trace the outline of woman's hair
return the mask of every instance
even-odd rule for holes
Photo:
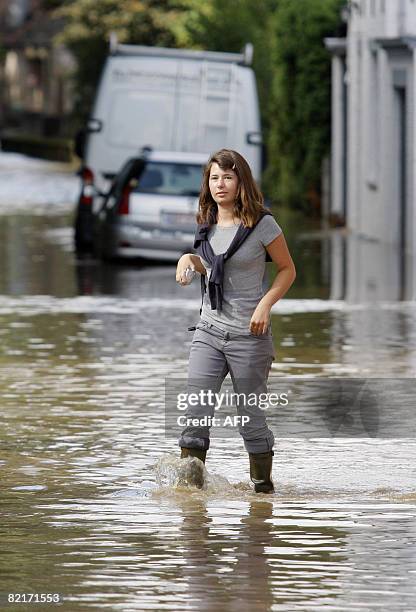
[[[223,170],[233,170],[236,174],[238,178],[238,188],[234,211],[234,215],[239,218],[245,227],[253,227],[260,217],[260,211],[265,210],[263,197],[252,175],[250,167],[244,157],[234,150],[222,149],[211,155],[211,156],[204,170],[199,200],[199,209],[197,215],[197,221],[199,224],[206,223],[213,224],[217,223],[217,215],[218,209],[217,204],[212,197],[209,186],[209,180],[211,168],[215,162]]]

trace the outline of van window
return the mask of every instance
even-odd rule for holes
[[[200,191],[203,170],[202,165],[176,163],[148,162],[143,171],[138,178],[138,183],[134,190],[135,193],[150,193],[164,195],[179,195],[198,196]]]
[[[115,93],[112,100],[109,118],[108,139],[111,144],[125,148],[126,146],[136,148],[138,152],[141,146],[148,145],[156,149],[171,150],[171,131],[174,123],[172,114],[174,105],[169,103],[169,99],[166,94],[160,95],[155,92],[145,92],[124,91]]]

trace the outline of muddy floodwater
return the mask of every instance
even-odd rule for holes
[[[276,354],[269,381],[272,387],[288,377],[316,379],[386,379],[402,388],[409,429],[394,429],[395,415],[387,413],[393,428],[350,436],[343,420],[335,431],[323,421],[319,436],[308,438],[303,427],[308,417],[303,404],[294,402],[290,418],[299,428],[291,437],[277,412],[269,416],[276,438],[273,475],[277,493],[271,496],[253,494],[248,474],[248,460],[240,437],[213,438],[206,462],[209,477],[203,490],[176,484],[179,452],[175,440],[164,434],[165,380],[185,377],[192,333],[186,330],[198,320],[199,283],[183,288],[176,285],[173,265],[141,263],[103,265],[91,258],[77,260],[72,250],[72,203],[66,201],[77,189],[68,172],[57,166],[28,163],[16,156],[0,156],[0,383],[2,416],[0,434],[1,501],[0,609],[85,611],[200,610],[262,611],[363,610],[416,610],[416,444],[412,430],[413,387],[416,371],[416,313],[408,278],[413,261],[404,261],[393,249],[354,239],[341,230],[311,232],[282,211],[281,221],[299,270],[295,288],[273,309],[272,324]],[[35,605],[29,594],[50,594],[50,599]],[[45,179],[49,190],[43,200],[37,196]],[[386,412],[378,413],[381,428]],[[9,201],[5,180],[11,184]],[[19,191],[17,181],[27,181]],[[358,416],[352,411],[349,424]]]

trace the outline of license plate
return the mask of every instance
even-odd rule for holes
[[[172,212],[162,211],[160,215],[161,221],[164,225],[172,226],[185,227],[190,227],[196,225],[195,213],[178,213]]]

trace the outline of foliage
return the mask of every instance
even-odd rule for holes
[[[307,200],[309,204],[318,209],[320,198],[321,166],[323,158],[328,152],[330,140],[330,56],[323,43],[323,37],[334,35],[339,25],[342,0],[279,0],[273,19],[274,42],[273,59],[274,74],[271,93],[270,136],[269,140],[270,162],[266,175],[266,183],[275,199],[295,206]]]

